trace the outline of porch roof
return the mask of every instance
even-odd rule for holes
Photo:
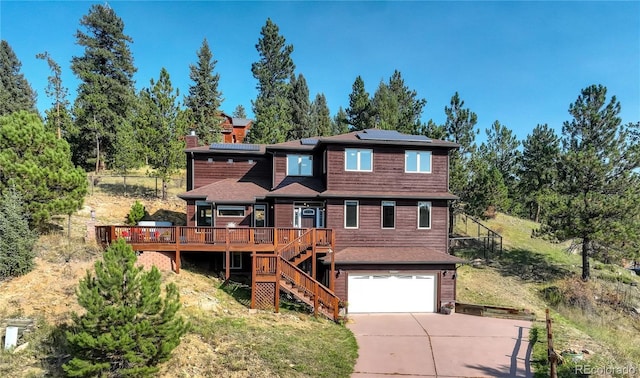
[[[313,177],[294,177],[288,176],[276,187],[270,192],[268,196],[273,197],[318,197],[324,190],[324,185],[321,179]]]
[[[179,195],[178,197],[184,199],[201,199],[218,203],[253,203],[258,199],[263,199],[269,191],[270,182],[267,180],[261,180],[245,181],[234,179],[224,179],[198,188]]]
[[[335,256],[335,264],[388,264],[392,265],[405,264],[440,264],[444,263],[459,264],[467,261],[446,253],[422,247],[397,247],[348,247],[337,252]]]

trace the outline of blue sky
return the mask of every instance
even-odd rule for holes
[[[138,71],[135,76],[137,88],[148,86],[151,78],[157,79],[161,68],[168,68],[173,83],[184,95],[189,87],[189,64],[196,63],[196,52],[206,36],[217,61],[216,71],[220,74],[219,88],[224,95],[223,110],[230,112],[241,103],[251,115],[251,100],[256,98],[256,82],[251,73],[251,64],[259,59],[255,46],[268,16],[274,21],[289,44],[294,44],[293,58],[297,72],[305,75],[312,99],[319,91],[326,95],[332,116],[341,107],[347,107],[352,85],[357,75],[362,75],[368,92],[372,95],[381,80],[387,80],[396,68],[401,71],[406,84],[428,100],[422,120],[445,121],[444,108],[457,90],[467,106],[478,115],[478,127],[483,133],[496,119],[512,129],[521,140],[539,123],[547,123],[559,131],[563,121],[569,120],[568,105],[575,101],[581,89],[592,84],[602,84],[621,101],[623,122],[640,122],[640,2],[550,2],[501,1],[481,2],[318,2],[110,1],[110,5],[125,22],[125,32],[134,39],[131,49]],[[83,50],[75,44],[75,32],[80,28],[79,21],[93,3],[77,1],[0,1],[0,36],[10,44],[23,64],[22,71],[38,94],[38,107],[42,111],[51,105],[44,91],[49,73],[46,63],[34,57],[46,49],[63,68],[63,80],[74,98],[78,82],[69,68],[71,57],[82,55]]]

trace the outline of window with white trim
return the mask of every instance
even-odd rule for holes
[[[222,206],[217,206],[217,216],[220,217],[241,217],[245,216],[245,207],[243,206],[224,206],[220,205]]]
[[[312,164],[313,160],[311,155],[303,155],[291,154],[287,156],[287,176],[312,176],[313,172]]]
[[[346,228],[358,228],[359,214],[359,202],[356,200],[345,200],[344,205],[344,215],[345,219],[344,226]]]
[[[425,151],[405,150],[405,173],[431,173],[431,151]]]
[[[417,206],[418,216],[418,229],[431,229],[431,202],[425,201],[419,201]]]
[[[369,149],[350,149],[348,147],[345,151],[345,171],[357,171],[372,172],[373,160],[373,150]]]
[[[238,252],[230,252],[230,269],[242,269],[242,253]],[[226,266],[226,254],[224,254],[223,257],[223,266],[227,267]]]
[[[395,201],[381,201],[381,226],[384,230],[386,228],[391,229],[395,228],[395,209],[396,205]]]

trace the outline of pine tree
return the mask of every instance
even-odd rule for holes
[[[388,86],[381,80],[371,102],[371,111],[368,113],[373,116],[375,120],[375,127],[386,130],[397,130],[399,123],[399,106],[397,97],[393,94]]]
[[[41,59],[46,61],[52,73],[48,78],[48,84],[44,91],[52,100],[52,108],[46,111],[45,125],[49,131],[54,131],[59,138],[65,137],[66,140],[69,141],[69,134],[77,134],[74,129],[71,113],[69,109],[70,104],[67,99],[68,93],[68,89],[62,84],[62,71],[60,65],[53,59],[49,53],[45,51],[44,53],[37,54],[36,58]]]
[[[188,117],[189,127],[194,130],[199,137],[199,141],[204,145],[208,145],[214,142],[220,141],[221,137],[220,124],[221,120],[220,116],[221,112],[220,108],[223,101],[222,93],[218,88],[220,74],[214,73],[217,60],[213,60],[213,56],[206,38],[205,37],[200,48],[197,52],[198,61],[195,65],[190,65],[190,79],[194,82],[189,88],[189,93],[184,100],[185,105],[188,109]]]
[[[0,117],[0,192],[13,187],[24,199],[31,224],[38,226],[48,221],[53,214],[71,214],[81,208],[87,189],[87,181],[86,174],[82,169],[74,167],[71,161],[71,154],[68,143],[62,139],[58,139],[54,133],[46,131],[38,115],[21,111],[8,116]]]
[[[506,211],[514,213],[518,207],[517,200],[518,195],[517,190],[517,177],[520,152],[518,150],[520,143],[510,129],[496,120],[489,129],[485,130],[487,137],[487,142],[480,145],[480,153],[482,158],[486,160],[490,169],[495,169],[505,187],[508,193],[508,200],[490,204],[500,211]]]
[[[257,87],[258,93],[256,100],[252,102],[255,121],[248,136],[251,143],[277,143],[285,141],[290,127],[291,119],[291,111],[289,97],[291,87],[288,81],[293,74],[295,66],[290,56],[293,51],[293,45],[287,45],[284,37],[280,35],[278,26],[268,18],[261,30],[261,36],[256,47],[261,59],[252,64],[252,74],[258,81]]]
[[[348,116],[345,110],[341,107],[339,107],[338,111],[332,120],[331,127],[331,135],[338,135],[343,134],[348,132],[349,130]]]
[[[390,79],[388,86],[398,106],[397,125],[395,129],[402,133],[409,134],[418,134],[422,127],[421,120],[423,109],[427,102],[426,99],[417,98],[417,92],[408,88],[405,84],[400,71],[395,70]]]
[[[310,113],[311,111],[311,105],[309,99],[309,91],[306,80],[302,74],[299,74],[297,78],[293,74],[290,79],[291,90],[289,96],[290,96],[289,100],[291,112],[291,123],[286,140],[296,140],[309,137],[314,135],[314,131],[311,125]]]
[[[493,216],[496,210],[501,210],[508,204],[508,190],[502,175],[498,169],[490,163],[487,157],[482,153],[477,153],[472,156],[469,162],[470,179],[466,189],[467,195],[465,202],[465,213],[478,217],[484,218]]]
[[[469,165],[472,156],[476,149],[475,143],[477,115],[467,108],[463,108],[464,102],[460,98],[457,91],[451,99],[449,108],[445,106],[445,113],[447,117],[444,126],[446,133],[446,139],[460,145],[458,149],[451,151],[449,156],[449,170],[450,174],[449,185],[451,191],[455,194],[460,197],[460,201],[452,201],[450,208],[450,232],[452,232],[454,211],[461,204],[469,200],[469,188],[468,188],[470,176]]]
[[[331,122],[330,111],[327,104],[326,98],[323,93],[318,93],[315,98],[311,105],[311,121],[313,132],[310,136],[328,136],[332,135],[332,126]]]
[[[607,88],[601,85],[593,85],[582,90],[578,98],[569,108],[572,120],[564,122],[562,130],[562,155],[559,165],[558,189],[559,198],[553,205],[545,219],[545,223],[552,228],[559,239],[563,240],[576,238],[582,242],[582,278],[587,281],[590,277],[589,257],[598,251],[613,245],[620,245],[621,240],[628,244],[637,245],[640,238],[640,233],[637,228],[637,215],[640,211],[640,153],[637,145],[638,125],[631,124],[623,127],[619,114],[622,107],[613,95],[607,103]]]
[[[427,124],[422,126],[421,134],[433,139],[445,139],[447,135],[447,131],[445,125],[439,125],[435,123],[431,118],[427,123]]]
[[[180,91],[173,89],[169,74],[166,69],[162,68],[157,83],[152,79],[150,83],[150,88],[142,91],[142,101],[148,115],[148,122],[144,129],[147,135],[148,141],[153,148],[149,150],[149,164],[154,170],[153,175],[162,180],[162,199],[167,200],[166,184],[169,178],[184,165],[184,158],[183,154],[184,144],[183,137],[186,133],[186,128],[177,99]]]
[[[234,110],[232,115],[233,117],[238,118],[247,119],[247,116],[246,111],[243,105],[238,105]]]
[[[80,24],[86,29],[87,33],[80,31],[76,33],[77,44],[84,47],[84,55],[72,58],[71,69],[81,82],[78,89],[78,95],[75,101],[74,112],[79,133],[72,141],[75,163],[89,169],[92,160],[95,164],[95,171],[99,170],[104,162],[112,163],[118,129],[119,125],[131,120],[135,101],[135,93],[133,76],[136,71],[129,47],[133,40],[124,33],[124,23],[108,5],[93,5],[87,14],[82,17]]]
[[[33,249],[37,239],[37,235],[29,226],[23,201],[19,193],[12,188],[6,188],[0,198],[0,281],[9,277],[13,277],[25,274],[32,270],[34,266],[34,260],[35,254]]]
[[[522,142],[523,148],[522,154],[520,158],[519,179],[519,192],[522,193],[524,205],[529,209],[529,218],[539,223],[542,213],[546,214],[545,208],[545,204],[549,202],[548,198],[553,195],[557,181],[557,166],[560,153],[559,139],[553,130],[545,124],[536,126],[531,134]]]
[[[7,115],[22,110],[36,112],[36,94],[24,76],[20,71],[21,67],[21,63],[6,40],[0,41],[0,116]]]
[[[373,109],[369,95],[365,88],[364,80],[359,76],[357,76],[352,87],[352,92],[349,96],[349,106],[346,110],[348,122],[352,130],[363,130],[369,128],[375,127],[375,117],[373,113]]]
[[[88,271],[84,279],[80,281],[77,291],[78,302],[86,310],[83,315],[73,314],[74,327],[65,335],[73,350],[73,359],[62,367],[69,376],[150,376],[158,371],[158,364],[168,360],[173,349],[179,345],[180,339],[187,331],[188,326],[177,313],[180,308],[178,288],[173,284],[167,284],[165,298],[161,297],[161,274],[154,266],[150,271],[143,272],[141,267],[136,267],[136,255],[132,249],[122,238],[105,250],[104,261],[95,262],[95,275]]]

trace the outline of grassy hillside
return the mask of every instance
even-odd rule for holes
[[[546,368],[543,361],[546,357],[545,308],[550,308],[554,325],[554,335],[555,349],[559,351],[571,349],[579,351],[586,349],[594,353],[586,355],[586,363],[594,367],[636,367],[636,372],[640,372],[640,339],[637,334],[640,330],[640,291],[638,287],[640,278],[629,271],[618,266],[592,262],[592,281],[585,283],[580,280],[581,260],[579,253],[571,253],[571,243],[555,244],[541,239],[531,238],[532,230],[539,226],[533,222],[499,214],[496,218],[485,222],[487,226],[500,233],[504,238],[504,252],[499,256],[495,256],[486,264],[476,267],[465,265],[458,270],[458,299],[462,302],[508,306],[531,309],[536,313],[538,320],[534,325],[539,336],[535,347],[534,354],[540,376],[545,376]],[[573,376],[575,370],[565,363],[562,376]],[[474,251],[462,251],[468,257],[473,257]]]
[[[213,376],[238,377],[348,377],[352,371],[357,355],[357,345],[353,334],[345,327],[323,319],[316,319],[304,313],[282,309],[280,315],[266,310],[250,315],[247,304],[248,288],[235,285],[224,285],[218,278],[186,264],[179,275],[168,272],[163,273],[163,282],[174,282],[179,286],[182,305],[181,313],[192,325],[191,330],[185,337],[168,362],[162,365],[160,377],[209,377]],[[184,203],[179,200],[163,202],[150,197],[142,198],[124,197],[96,192],[85,201],[86,207],[71,218],[72,241],[66,240],[67,217],[58,220],[63,229],[54,228],[51,234],[41,236],[37,248],[36,269],[27,275],[0,283],[0,323],[7,318],[26,317],[36,320],[36,327],[24,337],[30,343],[24,351],[14,354],[0,350],[0,377],[23,377],[62,376],[61,365],[70,357],[62,336],[71,319],[70,312],[83,310],[76,303],[75,287],[102,251],[83,241],[91,209],[95,210],[98,222],[104,224],[121,223],[136,199],[141,200],[150,214],[164,219],[168,214],[178,220],[184,217]]]

